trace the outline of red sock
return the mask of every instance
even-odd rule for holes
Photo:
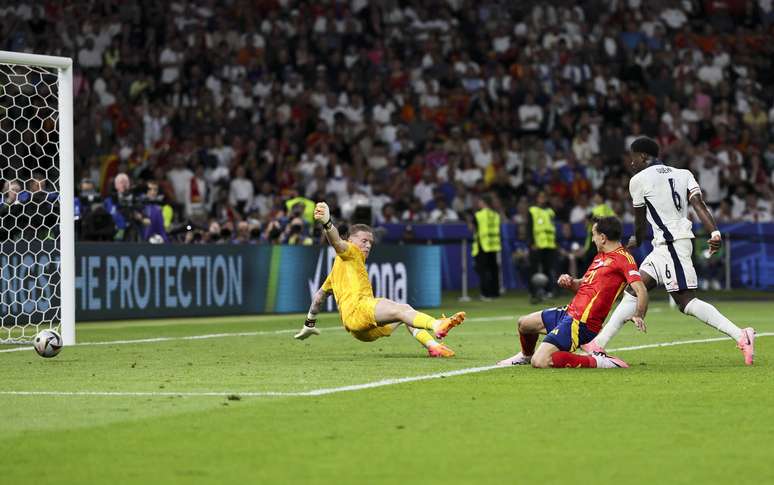
[[[551,359],[553,368],[597,368],[596,361],[592,355],[580,355],[568,352],[560,351],[552,354]]]
[[[526,356],[532,356],[534,353],[539,334],[524,334],[520,333],[519,335],[521,344],[522,354]]]

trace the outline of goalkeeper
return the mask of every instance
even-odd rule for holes
[[[341,238],[331,219],[328,204],[319,201],[314,210],[314,220],[322,224],[327,239],[337,254],[331,271],[320,289],[314,294],[306,321],[301,331],[293,337],[301,340],[320,333],[316,326],[316,316],[327,296],[333,293],[339,308],[342,322],[346,330],[359,340],[367,342],[391,335],[402,322],[412,335],[426,348],[431,357],[452,357],[455,352],[435,339],[443,339],[450,330],[464,321],[465,313],[460,311],[449,318],[436,319],[413,309],[410,305],[398,303],[384,298],[375,298],[365,263],[374,242],[373,230],[365,224],[352,224],[347,241]]]

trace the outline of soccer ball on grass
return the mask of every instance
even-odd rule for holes
[[[54,357],[60,353],[63,344],[62,338],[59,333],[52,329],[41,330],[35,337],[33,345],[37,354],[45,358],[49,358]]]

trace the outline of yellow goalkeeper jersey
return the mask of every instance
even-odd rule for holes
[[[328,292],[333,291],[336,302],[340,310],[343,323],[347,324],[347,317],[357,311],[360,303],[368,302],[372,304],[374,300],[373,290],[368,276],[364,254],[353,244],[347,241],[347,250],[336,257],[332,268],[321,289]]]

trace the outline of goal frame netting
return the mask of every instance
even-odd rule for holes
[[[56,69],[57,73],[58,120],[57,124],[59,132],[58,162],[59,176],[59,228],[60,320],[59,324],[64,345],[75,345],[75,267],[74,228],[74,194],[73,99],[72,58],[12,52],[0,51],[0,64],[28,66]]]

